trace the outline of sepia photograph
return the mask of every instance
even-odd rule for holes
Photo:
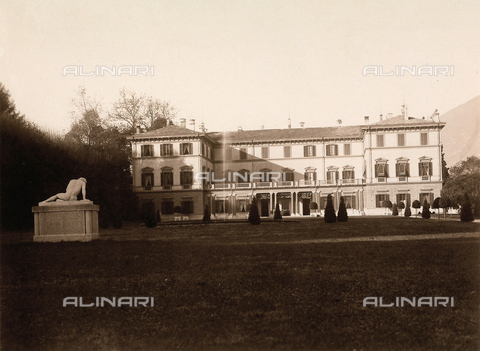
[[[4,0],[0,4],[0,350],[11,351],[174,351],[421,351],[480,350],[480,8],[476,0],[361,0],[120,0],[116,1]]]

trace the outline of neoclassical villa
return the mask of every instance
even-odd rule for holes
[[[257,199],[261,216],[271,216],[277,203],[284,215],[308,216],[325,208],[327,195],[332,194],[336,209],[342,195],[350,215],[376,215],[385,213],[384,202],[389,199],[392,203],[411,203],[417,199],[422,203],[426,199],[431,205],[435,197],[440,196],[442,182],[441,131],[445,124],[436,118],[422,119],[407,117],[406,108],[404,113],[395,117],[389,114],[372,123],[365,116],[363,125],[314,128],[306,128],[302,123],[300,128],[249,130],[239,129],[235,132],[207,132],[203,126],[195,130],[195,121],[190,119],[190,129],[183,118],[179,126],[171,124],[163,128],[142,133],[138,127],[136,133],[129,138],[132,144],[133,188],[139,199],[141,208],[152,207],[165,216],[173,215],[177,206],[191,218],[201,218],[206,204],[214,216],[246,217],[253,198]],[[314,201],[318,206],[318,210],[311,208]]]

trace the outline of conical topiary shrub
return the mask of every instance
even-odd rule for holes
[[[277,202],[274,215],[274,220],[280,220],[282,219],[282,215],[280,209],[279,210],[279,205]]]
[[[467,193],[465,193],[464,198],[464,200],[461,207],[460,217],[461,221],[466,222],[475,220],[474,219],[474,217],[472,209],[472,205],[470,201],[469,197]]]
[[[340,222],[344,222],[348,221],[348,215],[345,204],[344,198],[342,195],[340,198],[340,203],[338,213],[338,221]]]
[[[253,200],[250,209],[248,220],[252,225],[259,225],[261,221],[260,218],[260,216],[258,212],[258,207],[256,198],[253,198]]]
[[[396,202],[394,205],[393,203],[392,210],[392,215],[394,216],[398,216],[398,208]]]
[[[404,216],[406,217],[410,217],[411,215],[411,210],[409,205],[407,204],[406,208],[405,209]]]
[[[330,223],[336,222],[336,218],[335,209],[334,211],[332,196],[329,194],[327,197],[327,202],[325,210],[325,214],[324,218],[325,222]]]
[[[431,217],[430,210],[430,206],[425,198],[423,205],[422,214],[422,218],[427,219],[429,219]]]
[[[204,215],[202,219],[202,221],[210,221],[211,219],[210,211],[208,205],[205,205]]]

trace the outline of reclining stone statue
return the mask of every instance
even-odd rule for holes
[[[77,197],[81,191],[83,196],[83,200],[87,200],[86,197],[86,186],[87,180],[82,177],[78,179],[72,179],[68,184],[65,193],[59,193],[39,203],[40,204],[44,204],[48,202],[59,201],[77,201]]]

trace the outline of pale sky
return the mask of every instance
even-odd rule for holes
[[[123,88],[170,102],[179,109],[179,118],[196,119],[197,126],[203,121],[209,131],[236,130],[239,125],[244,129],[285,128],[290,115],[293,128],[305,121],[306,127],[333,126],[340,118],[344,125],[362,124],[364,115],[377,122],[380,112],[399,114],[404,99],[413,117],[430,116],[436,108],[442,114],[480,94],[480,6],[477,0],[459,1],[320,1],[308,0],[276,1],[264,0],[104,1],[31,1],[3,0],[0,4],[0,80],[10,92],[20,112],[41,127],[61,132],[70,129],[71,100],[80,85],[85,87],[88,95],[101,101],[105,112],[109,110]],[[62,75],[63,68],[70,65],[82,66],[84,72],[94,71],[96,66],[154,66],[154,76],[86,76]],[[454,66],[454,75],[388,76],[362,75],[365,66],[383,66],[383,72],[395,71],[395,66],[419,67],[423,65]]]

